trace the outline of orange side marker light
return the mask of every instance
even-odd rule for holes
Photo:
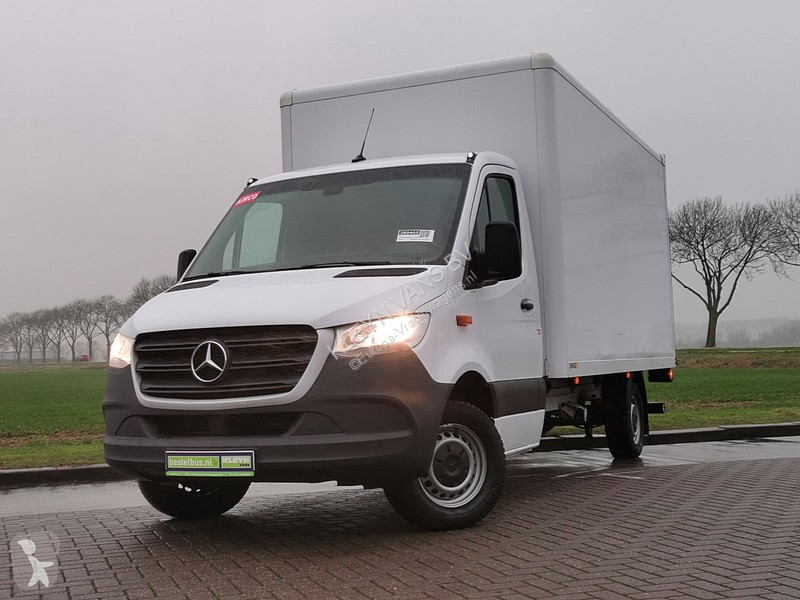
[[[456,315],[456,320],[457,326],[461,327],[465,327],[473,324],[473,317],[469,315]]]

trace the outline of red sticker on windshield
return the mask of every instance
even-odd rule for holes
[[[255,192],[239,197],[233,206],[236,207],[254,202],[260,194],[260,192]]]

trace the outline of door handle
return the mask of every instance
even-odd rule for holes
[[[532,301],[529,299],[523,299],[520,304],[521,310],[526,311],[531,311],[534,309],[534,305]]]

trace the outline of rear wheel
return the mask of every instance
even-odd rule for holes
[[[605,431],[609,450],[616,459],[630,459],[639,457],[644,445],[645,415],[642,395],[635,380],[631,380],[629,385],[624,387],[628,390],[622,397],[613,399],[606,415]]]
[[[502,442],[491,418],[475,407],[462,402],[449,402],[446,408],[437,437],[431,462],[424,477],[395,483],[384,488],[385,495],[396,511],[407,520],[425,529],[438,530],[456,529],[470,526],[484,517],[493,507],[501,493],[505,474],[505,456]]]
[[[180,482],[170,483],[155,482],[146,480],[139,480],[139,488],[148,503],[160,512],[176,518],[196,519],[216,517],[226,512],[238,504],[248,490],[250,482],[238,482],[222,485],[188,484]]]

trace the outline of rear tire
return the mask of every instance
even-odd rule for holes
[[[145,498],[152,507],[161,512],[170,516],[181,519],[197,519],[217,517],[236,506],[246,493],[251,482],[236,482],[223,485],[215,484],[187,484],[180,482],[171,483],[167,482],[156,482],[145,480],[139,480],[139,488]]]
[[[644,445],[645,417],[643,397],[634,378],[628,386],[624,386],[628,391],[620,398],[613,398],[606,414],[605,431],[609,450],[616,459],[633,459],[640,456]]]
[[[469,527],[486,516],[493,507],[501,494],[505,475],[505,455],[502,441],[491,418],[474,406],[455,401],[447,404],[437,438],[430,466],[425,476],[392,484],[384,488],[384,492],[391,505],[403,518],[422,528],[430,530],[448,530]]]

